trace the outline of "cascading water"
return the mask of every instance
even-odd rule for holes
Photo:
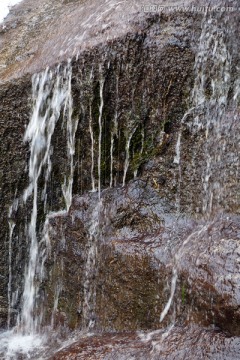
[[[19,337],[28,338],[31,343],[34,335],[38,336],[41,331],[45,310],[43,304],[44,299],[40,297],[39,289],[45,277],[45,263],[51,251],[51,245],[48,232],[49,220],[52,216],[68,211],[71,206],[74,170],[74,162],[76,135],[79,122],[79,116],[73,116],[72,77],[72,65],[69,60],[66,65],[60,65],[54,70],[47,69],[42,73],[34,75],[32,79],[32,87],[33,109],[31,118],[26,130],[24,141],[30,143],[29,174],[29,184],[21,198],[17,199],[12,207],[28,207],[31,202],[30,222],[26,224],[26,239],[29,247],[28,262],[26,266],[20,313],[17,318],[17,325],[11,332]],[[100,64],[98,71],[99,79],[99,95],[98,118],[93,119],[92,108],[93,95],[91,93],[88,101],[89,127],[89,132],[91,143],[91,175],[92,191],[95,192],[95,164],[97,165],[98,181],[98,205],[93,213],[92,220],[89,226],[89,240],[85,270],[83,309],[84,327],[89,330],[94,324],[93,309],[96,295],[96,291],[93,278],[96,271],[98,240],[100,236],[99,222],[101,210],[101,177],[103,157],[103,131],[104,91],[105,80],[104,71],[110,69],[110,61],[106,69]],[[62,188],[62,195],[65,201],[65,209],[58,212],[51,213],[48,198],[48,190],[52,174],[52,158],[54,151],[52,140],[58,121],[62,118],[62,130],[66,129],[66,153],[67,161]],[[11,318],[11,313],[21,293],[20,286],[14,296],[11,290],[11,277],[12,271],[11,248],[13,232],[16,224],[11,219],[11,212],[10,210],[9,219],[10,236],[9,241],[9,316],[8,323],[10,328]],[[118,125],[118,108],[112,120],[111,133],[111,145],[109,155],[111,160],[109,178],[110,187],[118,181],[113,178],[114,147],[119,136]],[[132,121],[125,138],[125,156],[122,182],[124,186],[130,161],[130,144],[137,127]],[[63,289],[60,282],[56,284],[53,308],[53,314],[57,311],[59,295]],[[93,68],[87,80],[91,92],[93,92],[95,78]],[[117,92],[116,96],[118,102],[118,86],[119,74],[117,74],[116,83]],[[84,103],[85,90],[81,89],[82,102]],[[39,214],[42,210],[41,218],[45,218],[44,222],[40,223]],[[95,133],[96,119],[98,124],[97,137]],[[13,350],[11,339],[8,344],[9,348]],[[38,186],[41,179],[43,186]],[[53,315],[51,323],[53,325]],[[97,153],[97,162],[95,158]],[[82,112],[86,111],[85,107]]]
[[[26,267],[23,292],[22,297],[22,308],[17,319],[17,325],[11,331],[1,338],[2,348],[4,349],[6,358],[10,358],[14,357],[15,352],[26,352],[30,351],[32,347],[39,346],[41,341],[39,334],[43,316],[43,309],[41,305],[41,299],[39,296],[39,286],[43,280],[44,276],[44,264],[50,249],[49,240],[47,234],[48,215],[46,206],[47,202],[47,184],[50,178],[52,167],[51,160],[52,150],[52,137],[57,123],[62,113],[67,125],[67,134],[68,156],[70,168],[69,175],[65,177],[65,181],[63,187],[63,195],[65,199],[66,207],[67,212],[71,204],[72,194],[73,173],[74,169],[73,158],[75,150],[75,135],[77,127],[77,121],[72,120],[72,105],[71,82],[72,69],[70,60],[66,66],[61,67],[60,65],[53,71],[47,68],[44,72],[33,76],[32,82],[33,96],[33,110],[31,118],[23,140],[30,142],[29,177],[29,184],[22,197],[21,202],[26,206],[28,199],[32,198],[32,204],[30,220],[26,227],[26,238],[29,245],[28,264]],[[10,326],[11,320],[11,306],[14,304],[10,297],[11,291],[11,276],[12,272],[11,267],[11,240],[15,224],[11,220],[11,212],[10,210],[9,221],[10,230],[9,253],[9,316],[8,323]],[[39,227],[38,208],[39,200],[43,203],[45,212],[46,221],[41,234],[41,226]],[[41,190],[39,187],[39,179],[44,175],[44,188],[41,195]],[[13,204],[12,208],[17,206],[19,200],[15,200]]]
[[[210,17],[205,20],[200,42],[199,52],[196,61],[195,67],[197,75],[192,97],[192,102],[196,112],[204,111],[204,122],[201,121],[199,115],[195,116],[193,125],[205,129],[205,143],[206,165],[202,178],[203,188],[203,199],[202,210],[205,215],[211,215],[212,209],[214,192],[217,190],[213,181],[210,184],[210,179],[213,174],[213,170],[217,162],[221,162],[224,149],[219,146],[221,143],[221,134],[223,127],[225,114],[231,82],[231,78],[230,74],[231,68],[231,57],[227,47],[224,31],[220,31],[217,19]],[[211,60],[215,63],[211,73],[209,75],[209,64]],[[216,145],[218,149],[218,154],[214,148]],[[211,84],[206,83],[210,81],[209,76],[211,76]],[[209,96],[206,91],[210,92]],[[218,192],[215,196],[219,196]]]
[[[131,64],[125,67],[115,63],[115,59],[107,64],[105,57],[89,66],[88,61],[81,67],[81,62],[76,58],[74,72],[71,61],[64,65],[60,65],[54,70],[46,69],[46,71],[33,77],[33,113],[25,135],[25,141],[30,142],[29,177],[29,184],[22,197],[14,201],[9,212],[9,239],[8,328],[14,323],[13,309],[21,309],[17,319],[17,325],[8,335],[9,341],[3,340],[6,358],[14,357],[14,353],[23,351],[27,353],[34,346],[39,346],[42,339],[40,334],[46,330],[44,314],[45,306],[41,288],[45,279],[45,266],[50,253],[53,252],[49,230],[52,218],[60,214],[67,217],[66,213],[70,210],[70,221],[74,222],[71,211],[73,187],[75,171],[84,172],[85,182],[81,189],[91,191],[86,208],[94,204],[88,214],[83,220],[87,241],[83,253],[83,264],[82,287],[79,291],[79,322],[85,331],[94,329],[96,316],[94,311],[97,305],[97,288],[96,279],[98,272],[99,240],[102,240],[101,226],[110,226],[104,218],[104,208],[102,192],[104,187],[112,187],[118,183],[124,187],[131,176],[137,177],[139,166],[158,156],[162,162],[164,153],[161,148],[156,156],[155,141],[152,131],[152,114],[156,111],[156,123],[161,112],[155,109],[157,101],[149,102],[149,97],[154,97],[152,89],[147,89],[146,93],[139,95],[142,90],[135,72],[138,67],[139,58],[133,71]],[[221,180],[216,181],[216,175],[228,144],[223,135],[230,88],[233,87],[233,101],[237,102],[239,95],[239,81],[233,82],[231,78],[231,58],[223,30],[218,20],[207,14],[203,22],[199,48],[195,64],[195,82],[189,109],[182,119],[176,143],[174,161],[177,175],[176,201],[177,215],[181,217],[181,197],[185,190],[183,155],[185,156],[185,131],[187,127],[190,134],[203,134],[201,173],[199,178],[202,188],[201,212],[206,218],[210,217],[215,204],[221,202],[222,181],[227,178],[224,173]],[[24,283],[13,293],[13,260],[12,248],[15,232],[18,225],[11,217],[17,208],[24,207],[27,214],[30,205],[30,222],[26,221],[27,262]],[[50,189],[54,168],[52,162],[55,149],[54,136],[60,120],[66,144],[64,171],[62,178],[57,174],[61,194],[53,194],[66,202],[62,212],[51,213],[51,194]],[[200,226],[196,232],[190,235],[177,250],[172,261],[172,279],[169,298],[160,316],[160,323],[165,319],[175,301],[175,294],[178,284],[178,263],[185,251],[189,241],[206,229]],[[64,290],[64,262],[59,260],[60,268],[49,298],[50,326],[55,327],[55,314],[60,315]],[[123,89],[128,80],[131,85],[132,97],[129,102],[122,98]],[[129,220],[132,226],[138,226],[139,220],[134,211]],[[146,183],[157,180],[151,177],[151,163]],[[65,252],[68,237],[60,238]],[[28,339],[29,343],[25,349],[21,348],[21,341]],[[156,183],[153,190],[161,194],[162,188]],[[87,129],[82,138],[78,140],[79,130]],[[125,208],[123,203],[123,218],[119,223],[119,228],[125,220]],[[209,71],[211,60],[214,64],[211,74]],[[77,182],[82,182],[82,173],[78,176]],[[149,217],[148,212],[143,210],[142,216]],[[16,304],[22,294],[21,305]],[[162,138],[167,134],[161,129]],[[115,257],[109,264],[115,264]],[[76,68],[80,76],[75,76]],[[125,57],[122,62],[130,61]],[[53,263],[57,256],[54,252]],[[148,113],[148,107],[154,111]],[[63,161],[60,156],[56,161]],[[146,88],[150,86],[146,80]],[[79,140],[78,147],[74,144]]]
[[[176,154],[173,162],[178,165],[178,188],[176,205],[179,215],[181,210],[181,195],[180,191],[182,178],[181,161],[182,131],[186,125],[194,135],[204,130],[203,156],[205,164],[202,170],[202,185],[203,189],[202,212],[207,220],[211,217],[213,210],[213,202],[215,199],[215,210],[220,203],[225,181],[223,174],[219,171],[219,166],[226,150],[223,140],[226,119],[226,110],[228,103],[229,92],[231,87],[231,57],[228,48],[225,31],[222,27],[221,19],[213,17],[211,13],[206,13],[202,23],[202,31],[197,55],[195,61],[195,80],[192,92],[190,108],[183,117],[181,123],[181,127],[176,145]],[[174,256],[170,295],[169,299],[160,316],[160,323],[164,320],[170,309],[174,301],[174,295],[176,291],[178,275],[178,263],[181,256],[184,252],[185,247],[194,234],[185,240],[182,245]],[[206,228],[203,224],[196,234],[198,235]],[[209,66],[213,62],[214,66]],[[221,185],[219,182],[221,178]]]
[[[193,136],[204,134],[201,146],[202,160],[206,165],[201,167],[201,183],[202,183],[200,210],[191,208],[193,211],[201,212],[207,218],[212,215],[213,203],[215,208],[219,207],[224,193],[224,174],[221,172],[221,185],[219,175],[221,170],[219,165],[223,160],[226,149],[226,138],[230,137],[227,133],[223,139],[224,128],[232,126],[226,120],[226,113],[232,81],[231,72],[231,57],[227,40],[228,35],[221,21],[226,21],[227,16],[223,19],[218,16],[214,16],[207,12],[204,17],[202,24],[202,30],[200,38],[199,46],[195,61],[195,80],[190,101],[190,108],[183,117],[176,147],[176,155],[174,159],[174,163],[178,164],[179,170],[178,180],[177,208],[180,209],[180,189],[183,175],[181,169],[181,148],[184,141],[182,134],[183,129],[188,129]],[[191,166],[194,177],[197,173],[196,154],[200,149],[192,150]]]
[[[30,244],[29,257],[29,263],[26,271],[23,295],[23,302],[22,309],[19,321],[19,328],[25,333],[33,333],[39,330],[41,322],[41,316],[36,316],[36,301],[38,290],[36,283],[36,276],[43,274],[41,260],[44,255],[43,251],[39,251],[37,228],[38,202],[38,181],[43,169],[46,165],[45,176],[45,182],[47,182],[51,173],[51,141],[56,125],[61,113],[61,110],[64,106],[64,114],[68,111],[67,122],[67,126],[69,134],[69,141],[68,141],[71,166],[69,185],[63,192],[65,197],[67,209],[70,207],[71,196],[70,194],[72,185],[73,161],[72,157],[74,152],[73,145],[75,131],[72,128],[71,122],[72,118],[71,83],[71,67],[69,62],[61,74],[59,66],[57,70],[56,81],[53,75],[48,69],[42,74],[36,76],[33,80],[33,95],[35,100],[35,104],[32,117],[25,134],[25,141],[29,141],[31,145],[30,150],[29,175],[30,183],[24,194],[25,203],[33,192],[33,202],[31,220],[28,229],[28,236]],[[52,95],[51,101],[47,100]],[[43,249],[48,245],[46,243]]]
[[[100,79],[99,84],[99,99],[100,99],[98,119],[98,157],[97,161],[98,177],[98,198],[97,205],[92,212],[90,224],[87,225],[88,228],[89,238],[87,246],[86,262],[84,272],[83,286],[84,290],[83,297],[83,326],[87,331],[93,328],[95,324],[95,318],[94,311],[96,299],[96,284],[94,280],[96,278],[97,270],[98,243],[101,236],[100,225],[100,217],[102,208],[101,191],[101,182],[102,148],[103,126],[103,120],[104,96],[103,98],[105,80],[103,72],[103,68],[100,64],[99,69],[99,75]],[[94,169],[94,139],[92,119],[92,109],[90,103],[89,119],[89,128],[91,140],[91,158],[92,162],[91,167],[92,193],[95,189],[95,180],[93,175]],[[90,76],[90,81],[93,79],[92,70]]]
[[[92,188],[92,192],[95,192],[96,190],[95,185],[94,168],[94,137],[92,121],[92,108],[90,103],[89,108],[89,129],[91,140],[91,176]]]

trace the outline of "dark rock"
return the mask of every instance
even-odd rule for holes
[[[133,172],[137,170],[140,177],[144,164],[152,160],[159,154],[162,163],[163,151],[166,157],[163,165],[165,171],[155,166],[156,173],[150,170],[146,175],[148,182],[154,186],[159,176],[159,171],[164,174],[165,182],[155,186],[162,197],[176,198],[172,191],[176,186],[174,175],[170,166],[175,152],[175,142],[162,141],[158,142],[158,138],[168,117],[174,125],[170,128],[174,138],[181,118],[185,110],[185,105],[192,81],[194,56],[194,48],[185,47],[184,50],[168,43],[169,32],[158,31],[159,24],[169,30],[172,34],[176,32],[175,21],[181,22],[185,36],[192,38],[191,25],[200,23],[201,15],[194,19],[185,14],[177,15],[169,18],[164,15],[147,15],[137,13],[135,22],[129,24],[131,31],[127,32],[128,27],[121,33],[115,28],[111,41],[95,42],[95,32],[89,36],[93,41],[88,49],[81,49],[78,58],[74,57],[72,51],[72,87],[74,106],[74,115],[80,119],[76,137],[75,171],[73,190],[75,194],[81,194],[91,189],[91,140],[89,132],[89,113],[91,104],[93,111],[93,125],[96,138],[98,131],[99,82],[99,65],[103,68],[105,78],[103,119],[105,124],[104,128],[103,149],[106,149],[102,157],[101,175],[103,188],[109,186],[110,181],[109,144],[111,123],[117,108],[122,109],[119,113],[119,136],[116,140],[113,165],[113,175],[117,184],[122,183],[125,158],[125,130],[134,105],[134,115],[138,122],[138,127],[133,137],[130,152],[130,164],[127,174],[127,181],[133,178]],[[9,208],[15,198],[20,198],[28,182],[27,166],[28,160],[28,144],[23,143],[25,128],[31,115],[31,82],[30,75],[24,75],[26,71],[31,73],[44,68],[47,59],[47,65],[51,65],[55,75],[54,63],[61,60],[53,54],[50,60],[49,49],[53,50],[55,45],[45,44],[47,48],[40,50],[44,37],[43,30],[53,35],[49,27],[44,24],[48,21],[42,14],[50,11],[50,5],[47,1],[29,13],[29,1],[24,1],[21,6],[27,10],[18,15],[21,20],[16,30],[18,35],[27,33],[29,37],[21,50],[15,51],[15,43],[11,39],[16,35],[13,29],[7,31],[5,41],[12,44],[0,57],[0,61],[7,65],[2,70],[0,96],[3,100],[0,105],[1,139],[0,185],[1,189],[1,233],[0,248],[3,255],[0,261],[4,276],[1,293],[6,297],[8,277],[8,236],[9,232],[8,217]],[[65,128],[62,131],[62,114],[54,133],[52,141],[53,148],[51,182],[47,183],[48,210],[55,211],[64,207],[61,187],[68,169]],[[25,209],[20,204],[14,218],[16,225],[13,236],[13,292],[20,283],[19,296],[14,309],[19,310],[24,268],[28,256],[27,243],[24,231],[24,220],[30,217],[31,200]],[[76,8],[85,13],[85,6],[78,2],[69,4],[66,9],[60,2],[56,2],[51,10],[59,25],[59,11],[66,20],[66,13],[76,16],[77,24],[80,24],[78,11],[72,11]],[[122,207],[122,217],[118,217],[119,226],[126,221],[132,222],[134,227],[138,226],[137,214],[132,214],[124,220],[124,212],[127,208]],[[39,192],[39,229],[44,224],[44,213]],[[141,155],[141,136],[143,130],[146,141]],[[95,165],[97,164],[97,142],[95,138]],[[93,70],[93,80],[89,86],[88,77]],[[146,213],[144,226],[151,226]],[[20,80],[5,82],[12,77],[22,78]],[[28,60],[16,62],[16,57],[21,60],[26,55]],[[71,36],[74,24],[69,21]],[[116,96],[116,84],[118,78],[118,100]],[[97,182],[97,170],[95,166],[94,173]],[[134,87],[134,102],[132,102],[132,93]],[[40,181],[40,189],[44,181],[43,177]],[[28,31],[30,24],[34,30]],[[192,42],[197,41],[198,33]],[[154,45],[157,38],[158,46]],[[68,55],[64,53],[63,60]],[[54,20],[51,26],[55,27]]]
[[[31,75],[50,66],[53,78],[58,75],[56,65],[60,63],[60,73],[70,57],[72,69],[73,118],[79,120],[76,136],[73,191],[75,196],[69,213],[58,213],[49,217],[48,234],[52,250],[46,260],[46,274],[42,283],[37,301],[45,310],[43,325],[52,324],[55,329],[93,328],[100,331],[128,331],[156,329],[168,326],[172,321],[179,326],[166,332],[162,330],[152,334],[104,334],[82,340],[69,349],[54,355],[58,360],[67,356],[71,358],[128,359],[235,359],[239,358],[239,338],[229,337],[224,333],[240,336],[239,287],[239,219],[237,215],[214,216],[219,213],[240,214],[239,133],[239,15],[237,11],[230,14],[210,11],[203,20],[202,12],[164,10],[159,13],[144,13],[140,8],[142,1],[130,1],[127,7],[124,2],[114,9],[116,1],[112,2],[108,13],[105,2],[45,0],[41,2],[26,0],[11,13],[1,32],[0,65],[1,84],[0,127],[0,225],[1,276],[0,289],[0,327],[6,325],[8,310],[15,316],[21,308],[22,283],[29,250],[25,229],[31,210],[31,198],[25,206],[21,197],[28,181],[27,166],[29,154],[27,144],[23,144],[23,137],[31,110]],[[62,185],[69,170],[64,114],[61,113],[52,141],[52,167],[51,178],[46,186],[48,212],[64,209]],[[44,174],[39,180],[37,229],[40,235],[46,216],[41,199]],[[117,113],[118,131],[114,136],[114,143],[112,168],[115,187],[110,189],[110,143],[113,121]],[[99,175],[97,167],[99,144],[99,106],[102,99],[104,105],[102,117],[103,125],[102,150]],[[17,295],[12,310],[8,305],[8,262],[10,258],[12,275],[11,292]],[[91,174],[91,138],[88,130],[91,113],[94,137],[93,155],[95,166]],[[97,180],[100,175],[101,202],[97,193],[91,193],[91,175]],[[127,155],[126,143],[132,130],[126,184],[122,186]],[[161,324],[160,315],[170,299],[169,311]],[[9,225],[16,223],[10,245],[9,240]],[[19,203],[9,217],[9,209],[15,198]],[[175,270],[178,276],[176,287],[171,275]],[[101,22],[92,17],[93,7],[95,16],[102,16]],[[202,328],[190,327],[190,323],[200,324]],[[99,89],[104,78],[102,98]],[[198,50],[200,34],[203,42]],[[190,95],[193,86],[197,94]],[[211,330],[202,326],[211,326]]]

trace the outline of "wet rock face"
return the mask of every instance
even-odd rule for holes
[[[1,325],[5,323],[7,316],[7,304],[8,262],[8,246],[9,230],[8,217],[9,209],[12,204],[14,199],[21,195],[27,183],[27,174],[25,171],[27,160],[27,145],[23,143],[23,136],[25,131],[25,127],[29,120],[30,104],[28,101],[29,97],[29,87],[26,87],[25,81],[20,80],[6,86],[1,86],[0,93],[1,102],[0,121],[0,151],[1,155],[0,162],[0,215],[1,231],[0,250],[2,255],[0,261],[0,271],[1,275],[0,288],[0,308],[1,318],[5,321],[0,320]],[[18,270],[21,274],[21,270],[24,266],[24,260],[25,247],[24,240],[19,239],[18,249],[15,253],[15,257],[19,257]]]
[[[164,206],[160,204],[158,194],[141,181],[136,181],[126,188],[118,188],[104,191],[99,217],[94,218],[99,196],[93,193],[82,197],[75,197],[69,215],[61,216],[51,220],[49,226],[49,236],[51,244],[52,255],[47,262],[47,275],[44,291],[48,293],[46,301],[50,310],[56,300],[56,292],[59,288],[58,306],[58,312],[65,315],[66,324],[75,327],[79,325],[84,326],[93,318],[97,329],[139,329],[157,326],[163,300],[158,296],[165,284],[159,283],[158,274],[159,265],[157,258],[149,256],[150,248],[156,246],[156,236],[150,235],[150,226],[155,229],[156,234],[160,232],[165,222]],[[92,229],[95,221],[100,230],[92,234]],[[86,301],[86,290],[92,296]],[[93,252],[94,256],[89,259],[90,252]],[[129,217],[124,218],[127,210]],[[92,309],[86,311],[85,306]],[[61,284],[57,284],[60,279]]]
[[[57,0],[53,2],[49,0],[44,0],[40,3],[36,0],[24,0],[12,9],[9,15],[0,29],[0,70],[1,80],[5,80],[23,76],[27,73],[38,72],[47,67],[66,60],[75,56],[84,50],[93,48],[102,43],[106,43],[106,39],[110,41],[124,36],[128,33],[135,33],[143,30],[141,25],[145,25],[146,15],[142,9],[142,5],[146,5],[143,0],[132,0],[126,5],[115,0],[111,0],[106,7],[105,0],[100,0],[96,2],[77,0],[79,1],[69,1]],[[179,40],[173,40],[173,43],[179,43]],[[185,3],[191,3],[191,1],[185,1]],[[159,4],[165,3],[161,0]],[[180,0],[176,2],[181,4]],[[191,15],[189,19],[191,23]]]
[[[173,327],[167,334],[161,331],[149,333],[137,333],[139,334],[130,333],[120,334],[122,333],[97,335],[82,339],[65,349],[58,352],[49,359],[55,360],[67,358],[71,360],[78,359],[89,359],[113,360],[117,359],[122,360],[134,359],[139,360],[146,360],[151,359],[156,360],[161,358],[169,360],[182,359],[211,359],[218,360],[223,359],[234,360],[238,358],[240,349],[239,338],[234,337],[230,338],[223,334],[216,331],[192,327]]]
[[[141,180],[131,182],[124,188],[106,189],[102,194],[99,217],[95,219],[100,230],[92,234],[93,219],[98,202],[98,194],[91,193],[82,197],[75,197],[69,215],[57,218],[57,224],[53,221],[50,228],[54,225],[54,231],[50,230],[51,245],[57,260],[49,264],[47,273],[56,275],[56,266],[61,268],[63,282],[60,292],[58,311],[65,314],[66,325],[72,321],[72,326],[87,324],[92,318],[95,328],[102,330],[118,330],[155,329],[168,324],[174,315],[177,322],[181,324],[192,322],[205,326],[215,326],[234,335],[239,335],[239,326],[238,309],[239,305],[238,276],[239,218],[235,216],[221,216],[204,224],[195,221],[176,218],[165,202],[160,199],[157,191]],[[176,269],[178,278],[169,312],[163,323],[160,323],[160,316],[170,296],[173,267]],[[89,312],[85,312],[85,300],[84,289],[85,285],[92,295],[88,300]],[[68,273],[62,270],[68,268],[68,260],[73,264],[72,281],[68,281]],[[62,237],[71,239],[68,246],[60,251]],[[54,277],[50,275],[51,281],[46,285],[50,289],[56,288]],[[73,257],[70,245],[80,249]],[[71,291],[73,300],[71,311],[68,298]],[[88,252],[94,253],[89,266]],[[53,305],[54,294],[47,299]],[[78,294],[73,292],[76,287],[80,289]],[[88,281],[93,287],[88,288]],[[92,235],[94,240],[89,241]],[[54,306],[49,304],[50,309]]]
[[[54,306],[54,301],[58,313],[65,315],[65,324],[74,327],[79,326],[84,327],[92,320],[95,328],[103,330],[129,330],[158,328],[160,315],[168,299],[169,289],[166,285],[171,276],[171,270],[168,266],[172,260],[172,250],[182,242],[182,238],[190,232],[194,223],[186,220],[176,220],[165,202],[159,197],[158,192],[142,181],[132,181],[128,186],[105,190],[102,194],[101,205],[96,217],[96,210],[98,206],[98,194],[90,193],[80,197],[75,197],[69,215],[64,215],[51,219],[49,223],[49,235],[51,246],[51,255],[47,261],[46,281],[42,289],[47,294],[46,301],[50,314]]]
[[[239,39],[234,40],[237,27],[239,23],[239,16],[234,13],[230,17],[227,13],[209,14],[203,22],[198,54],[195,60],[195,78],[191,102],[192,107],[185,115],[182,121],[181,153],[183,157],[180,165],[181,169],[181,181],[186,184],[185,192],[188,188],[189,199],[191,199],[187,205],[189,211],[203,215],[213,215],[219,212],[239,213],[239,180],[239,159],[236,155],[239,151],[239,78],[237,69],[239,68],[239,56],[236,52],[239,47]],[[231,25],[229,32],[225,32],[225,25],[231,18]],[[180,201],[184,205],[186,193]],[[197,188],[191,184],[202,184]],[[222,81],[223,75],[226,80]],[[213,46],[216,52],[212,51]],[[191,147],[191,152],[187,151]]]
[[[231,334],[240,335],[239,328],[240,321],[239,316],[239,303],[240,299],[239,292],[239,256],[240,236],[239,217],[229,216],[222,216],[213,221],[202,226],[190,236],[178,254],[177,266],[181,275],[181,283],[185,284],[186,294],[186,300],[189,304],[195,320],[204,323],[212,323],[222,329],[230,332]]]
[[[57,260],[49,264],[48,270],[51,280],[46,280],[48,289],[56,288],[56,267],[61,269],[62,286],[59,292],[58,312],[64,313],[66,325],[72,322],[73,327],[93,321],[95,329],[111,331],[154,329],[168,325],[173,317],[178,324],[194,323],[204,326],[214,326],[233,335],[239,335],[239,296],[238,292],[239,284],[239,253],[239,218],[235,216],[220,216],[213,220],[203,223],[190,220],[176,218],[165,202],[160,199],[157,191],[141,180],[131,182],[124,188],[106,189],[102,194],[99,216],[95,220],[100,231],[92,233],[92,221],[98,201],[98,194],[91,193],[82,197],[75,197],[69,215],[52,220],[50,229],[54,226],[54,231],[50,230],[51,245]],[[167,317],[160,324],[160,315],[168,301],[172,286],[172,269],[176,269],[177,281],[173,299]],[[89,313],[85,311],[85,300],[84,289],[85,285],[92,296],[88,299]],[[68,281],[68,273],[63,270],[68,268],[68,260],[72,265],[72,281]],[[60,250],[62,238],[71,239],[71,243],[65,240],[66,247]],[[97,248],[95,255],[91,258],[90,266],[88,254]],[[73,257],[70,245],[78,250]],[[53,293],[48,299],[49,304],[53,304]],[[74,300],[69,302],[69,293]],[[89,288],[88,281],[94,286]],[[80,289],[75,294],[73,289]],[[51,310],[53,305],[48,305]],[[92,234],[94,239],[90,241]]]
[[[1,210],[0,266],[1,274],[0,295],[0,326],[5,326],[7,317],[7,293],[9,264],[11,260],[12,279],[11,290],[15,300],[13,312],[17,313],[21,307],[22,280],[29,250],[25,233],[25,219],[30,219],[31,198],[24,208],[21,196],[28,183],[26,168],[28,157],[28,147],[22,140],[31,109],[31,81],[29,75],[50,65],[52,80],[60,75],[66,79],[66,58],[71,57],[71,86],[73,105],[72,121],[78,122],[74,158],[73,191],[75,195],[69,212],[50,216],[47,234],[50,246],[46,255],[44,282],[40,285],[39,306],[45,308],[43,324],[51,324],[54,328],[93,329],[100,331],[128,331],[156,329],[169,325],[173,319],[177,327],[164,334],[158,333],[143,335],[129,334],[103,335],[81,341],[73,347],[56,355],[59,360],[65,356],[106,359],[129,359],[129,352],[135,359],[191,359],[203,357],[207,359],[235,359],[239,357],[239,340],[225,336],[224,331],[233,336],[240,336],[239,325],[239,217],[232,215],[215,216],[217,212],[239,214],[239,80],[237,75],[239,68],[238,18],[236,13],[227,32],[229,15],[208,13],[201,26],[202,14],[184,12],[144,14],[136,10],[137,2],[131,1],[131,11],[123,22],[119,21],[114,2],[109,2],[109,13],[105,11],[105,2],[100,1],[94,11],[102,19],[95,28],[88,18],[82,27],[79,16],[92,15],[94,2],[56,1],[50,11],[50,2],[46,0],[39,5],[34,19],[30,1],[25,0],[19,19],[23,48],[19,48],[17,41],[0,53],[0,62],[9,61],[1,69],[1,75],[0,148],[2,155],[0,166]],[[46,184],[46,204],[47,212],[64,209],[62,186],[65,174],[69,174],[65,116],[62,109],[52,140],[52,174],[47,184],[43,175],[39,180],[37,232],[41,232],[45,219],[41,190]],[[10,22],[0,35],[3,44],[15,37],[14,25]],[[21,203],[8,220],[9,208],[15,197]],[[190,323],[217,328],[223,332],[187,327]],[[166,318],[160,323],[160,315],[171,298]],[[12,241],[9,245],[9,226],[15,222]],[[101,198],[94,190],[101,187]],[[45,30],[50,34],[45,43]],[[96,345],[89,349],[89,340]],[[30,37],[25,37],[30,27]],[[88,30],[85,38],[84,25]],[[32,48],[37,39],[37,48]],[[49,18],[44,17],[49,10]]]
[[[72,222],[71,218],[64,215],[60,215],[49,219],[49,230],[48,235],[51,242],[51,250],[46,262],[46,279],[42,286],[41,292],[44,297],[44,304],[46,308],[44,323],[48,325],[50,319],[54,328],[63,326],[67,326],[71,329],[80,325],[81,311],[81,300],[83,297],[83,280],[84,264],[87,241],[87,235],[83,223],[79,220]]]
[[[101,173],[102,188],[110,186],[111,180],[110,158],[111,136],[114,127],[113,120],[117,118],[118,130],[114,135],[114,143],[112,167],[112,177],[115,184],[122,183],[126,164],[126,143],[131,135],[129,151],[129,164],[126,174],[126,181],[132,179],[134,173],[140,175],[144,165],[157,156],[163,159],[165,171],[160,177],[150,170],[145,171],[145,179],[157,189],[161,195],[171,199],[175,198],[176,182],[175,172],[179,170],[171,164],[175,153],[176,130],[179,126],[179,122],[186,108],[186,100],[189,94],[192,82],[194,51],[191,41],[195,44],[196,38],[192,39],[191,28],[194,23],[200,24],[200,15],[195,19],[188,14],[178,15],[141,15],[133,24],[132,32],[127,34],[84,51],[72,60],[72,88],[74,107],[73,117],[80,120],[76,136],[75,172],[73,188],[75,194],[81,194],[92,188],[91,173],[92,156],[91,151],[91,138],[89,130],[89,123],[91,115],[94,138],[94,165],[93,174],[97,186],[98,174],[97,168],[99,143],[98,139],[99,131],[98,125],[100,101],[104,102],[102,119],[103,127]],[[1,222],[2,226],[1,243],[3,253],[2,262],[4,280],[2,284],[3,306],[6,311],[8,272],[8,247],[9,227],[7,219],[10,206],[14,198],[20,198],[27,185],[28,144],[23,144],[23,137],[31,112],[31,81],[29,76],[25,76],[14,84],[12,82],[4,83],[1,88],[1,119],[3,126],[1,127],[2,141],[1,180]],[[53,211],[63,208],[62,187],[64,175],[68,170],[67,155],[66,127],[62,129],[63,115],[62,113],[51,142],[53,147],[51,180],[47,185],[48,209]],[[23,205],[12,215],[15,225],[12,245],[13,291],[19,294],[14,306],[16,311],[20,306],[21,288],[14,284],[22,283],[25,262],[28,253],[24,229],[24,220],[30,218],[31,200],[29,205],[23,212]],[[39,190],[39,229],[41,229],[44,219],[44,212],[41,203],[41,195]],[[104,80],[103,98],[100,97],[100,82]],[[39,189],[45,185],[43,176],[40,180]],[[56,77],[56,70],[53,66],[52,73]],[[64,68],[64,62],[59,68]]]

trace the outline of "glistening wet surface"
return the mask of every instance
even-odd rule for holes
[[[239,338],[232,338],[216,330],[206,329],[202,329],[194,327],[173,327],[165,331],[158,331],[146,333],[116,334],[112,334],[94,335],[77,342],[65,349],[61,350],[50,358],[52,360],[61,360],[65,359],[74,360],[91,360],[95,359],[108,360],[146,360],[150,359],[155,360],[161,359],[172,360],[181,360],[206,359],[218,360],[222,359],[235,360],[239,358],[240,352],[240,342]]]
[[[0,261],[0,270],[4,272],[0,301],[1,326],[11,329],[0,335],[0,349],[4,359],[79,359],[231,359],[239,357],[240,314],[239,273],[240,234],[239,207],[239,58],[238,15],[219,11],[194,14],[190,11],[166,12],[149,15],[138,9],[142,2],[105,1],[95,2],[56,1],[53,5],[45,0],[33,11],[32,5],[38,2],[26,0],[17,10],[17,15],[7,20],[1,33],[2,43],[9,45],[1,49],[2,81],[41,70],[32,76],[32,90],[27,77],[16,83],[5,83],[0,90],[3,95],[0,130],[3,135],[1,181],[4,201],[1,208],[2,226],[0,248],[4,254]]]

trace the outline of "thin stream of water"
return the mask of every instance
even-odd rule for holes
[[[218,24],[217,20],[212,18],[211,14],[206,13],[202,23],[202,31],[200,39],[199,47],[195,62],[195,69],[196,75],[191,97],[191,108],[187,111],[182,120],[177,142],[176,145],[176,154],[173,162],[178,165],[179,170],[177,200],[176,198],[177,211],[180,216],[180,210],[181,184],[182,179],[181,168],[181,149],[182,129],[189,115],[193,115],[193,120],[191,126],[198,131],[205,128],[205,153],[206,165],[202,175],[203,194],[202,211],[208,218],[211,216],[214,192],[216,192],[216,187],[213,181],[210,182],[214,165],[216,161],[216,156],[215,149],[212,145],[213,141],[220,141],[223,124],[222,123],[223,114],[227,104],[227,99],[230,86],[230,75],[231,59],[223,35],[219,30]],[[174,301],[174,296],[177,285],[178,272],[177,267],[179,257],[189,239],[186,239],[179,251],[175,255],[173,265],[170,295],[169,299],[160,316],[160,322],[162,322],[168,313]],[[216,68],[216,72],[211,80],[211,94],[210,99],[206,92],[206,82],[208,77],[209,63],[213,58]],[[199,116],[199,112],[203,113],[204,108],[204,116],[203,120]],[[221,161],[221,153],[218,153],[218,161]]]
[[[98,120],[99,128],[98,147],[98,191],[99,199],[100,201],[101,191],[101,175],[102,155],[102,125],[103,127],[102,120],[103,111],[104,101],[103,96],[104,80],[102,76],[102,69],[100,69],[100,78],[101,76],[100,83],[100,97],[99,116]]]

